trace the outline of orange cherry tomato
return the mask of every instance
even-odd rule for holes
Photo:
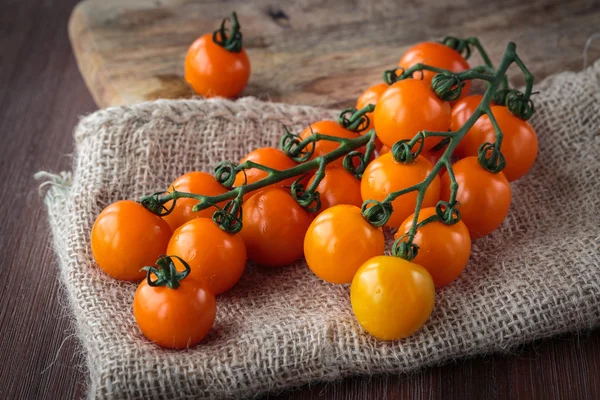
[[[466,225],[473,240],[487,235],[500,226],[508,214],[511,200],[511,189],[508,181],[502,172],[495,174],[485,170],[479,164],[477,157],[467,157],[455,163],[453,169],[459,187],[456,200],[460,202],[460,211],[461,219]],[[450,180],[447,172],[441,178],[441,199],[449,202],[450,194]]]
[[[492,113],[496,119],[503,134],[501,149],[506,161],[506,166],[503,171],[509,182],[515,181],[527,173],[533,165],[537,156],[538,148],[538,141],[536,133],[533,127],[527,122],[511,114],[507,107],[503,106],[491,106]],[[466,156],[477,156],[480,145],[487,142],[491,143],[495,143],[495,131],[489,118],[487,115],[483,115],[468,132],[463,139],[464,145],[464,152]]]
[[[368,88],[357,100],[356,105],[356,109],[359,110],[370,104],[376,105],[379,99],[384,92],[388,89],[389,85],[385,83],[379,83]],[[363,132],[367,132],[374,128],[374,113],[372,112],[365,115],[369,118],[369,125]],[[382,144],[380,140],[376,138],[376,148],[379,149],[381,148]]]
[[[435,286],[430,274],[426,269],[415,263],[407,261],[401,258],[389,256],[377,256],[366,261],[357,271],[352,281],[350,293],[352,309],[358,322],[368,333],[380,340],[395,340],[408,337],[420,329],[430,317],[435,303]]]
[[[382,155],[390,152],[392,150],[386,145],[382,145],[382,146],[379,151],[379,155]]]
[[[184,78],[197,94],[206,97],[220,97],[233,98],[242,92],[250,77],[250,63],[244,48],[239,52],[232,52],[215,43],[211,34],[205,34],[192,43],[186,55]]]
[[[321,205],[320,212],[339,204],[344,204],[353,205],[358,207],[362,207],[362,199],[360,189],[360,181],[342,167],[338,166],[328,166],[325,170],[325,175],[317,187],[317,190],[320,194]],[[312,184],[315,178],[314,177],[309,181],[308,186]]]
[[[94,258],[100,268],[106,273],[116,279],[127,281],[139,281],[147,274],[141,269],[146,266],[153,265],[160,255],[164,254],[172,232],[169,224],[160,217],[152,213],[135,201],[123,200],[114,203],[105,208],[97,217],[91,232],[91,247]]]
[[[227,189],[220,184],[212,175],[205,172],[201,172],[193,171],[185,174],[176,179],[169,187],[168,193],[171,193],[174,189],[178,191],[211,196],[216,196],[226,193]],[[191,210],[198,203],[196,200],[188,198],[181,198],[176,200],[175,206],[171,213],[162,218],[168,222],[173,231],[186,222],[196,218],[212,218],[215,208],[210,208],[197,212]],[[170,201],[164,204],[167,209],[171,209],[173,201]],[[226,201],[218,204],[219,207],[224,207]]]
[[[205,283],[208,290],[216,295],[231,289],[240,279],[244,271],[247,259],[247,253],[245,245],[240,235],[227,233],[217,226],[211,219],[203,218],[196,218],[184,224],[176,230],[168,244],[166,254],[180,257],[188,263],[191,269],[190,277]],[[182,271],[183,267],[178,260],[174,260],[175,263]]]
[[[201,283],[189,276],[180,281],[180,286],[176,289],[172,289],[166,286],[153,287],[148,284],[147,279],[141,282],[135,294],[133,305],[133,311],[136,322],[145,337],[162,347],[174,349],[183,349],[193,347],[206,337],[213,326],[216,314],[216,303],[215,296],[203,287]]]
[[[304,241],[304,252],[307,264],[316,276],[331,283],[350,283],[355,273],[364,262],[372,257],[383,254],[385,244],[382,229],[373,226],[363,218],[360,208],[350,205],[337,205],[320,213],[312,222],[306,234]]]
[[[483,96],[475,94],[463,98],[456,102],[452,107],[450,129],[451,131],[455,132],[462,128],[462,127],[473,114],[483,98]],[[465,144],[469,139],[469,132],[468,132],[459,143],[456,148],[454,153],[459,156],[464,155],[464,150]]]
[[[363,201],[372,200],[383,201],[389,194],[412,186],[421,183],[432,172],[433,166],[425,157],[419,156],[411,163],[397,163],[390,152],[377,158],[368,165],[361,180],[361,193]],[[400,196],[392,202],[393,212],[386,226],[397,228],[415,210],[417,199],[417,192],[413,191]],[[440,178],[436,176],[425,192],[422,207],[431,207],[436,205],[440,198]]]
[[[439,99],[430,88],[422,81],[414,79],[404,79],[393,84],[383,93],[378,102],[374,112],[374,122],[377,135],[381,142],[390,148],[398,141],[411,139],[419,132],[425,130],[436,132],[447,132],[450,126],[451,109],[450,104]],[[425,139],[424,150],[429,150],[441,141],[442,137],[429,137]]]
[[[263,266],[275,267],[284,266],[302,257],[304,236],[312,220],[312,216],[294,200],[287,190],[276,188],[270,188],[261,191],[252,196],[248,201],[243,203],[243,227],[240,234],[246,246],[249,259]]]
[[[459,52],[443,44],[434,42],[422,42],[408,49],[401,58],[398,64],[402,68],[407,69],[419,63],[422,63],[434,67],[445,69],[455,73],[462,72],[470,68],[469,64]],[[423,81],[430,87],[432,80],[436,73],[432,71],[423,71]],[[470,93],[471,82],[466,80],[460,98],[466,97]],[[421,72],[416,72],[412,74],[414,79],[421,79]]]
[[[324,120],[312,124],[305,128],[300,135],[301,139],[303,140],[309,137],[314,133],[318,133],[326,135],[349,139],[353,139],[360,136],[356,133],[348,130],[334,121],[328,120]],[[321,140],[313,144],[308,145],[306,148],[307,151],[311,151],[314,145],[314,151],[310,159],[311,160],[329,153],[333,151],[339,147],[339,143],[325,140]],[[343,157],[341,157],[328,165],[342,165]],[[357,150],[364,153],[365,149],[364,146]]]
[[[456,279],[465,268],[469,260],[471,249],[471,241],[468,229],[462,220],[452,225],[447,225],[440,221],[435,221],[418,228],[413,241],[419,248],[417,255],[412,262],[423,266],[431,275],[437,287],[443,287]],[[403,223],[395,235],[395,240],[407,234],[413,225],[414,214],[411,214]],[[436,215],[435,207],[421,209],[418,218],[419,223],[432,216]]]
[[[240,164],[245,162],[250,161],[278,170],[286,170],[297,166],[296,162],[286,156],[284,152],[276,148],[264,147],[252,151],[245,156],[240,162]],[[268,173],[259,169],[252,168],[242,172],[238,172],[234,184],[236,187],[244,184],[245,180],[248,184],[256,182],[267,177]],[[275,188],[287,186],[291,186],[298,177],[293,177],[271,185],[266,186]],[[255,192],[251,192],[244,195],[244,201],[248,200]]]

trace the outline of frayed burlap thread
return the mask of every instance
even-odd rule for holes
[[[120,199],[139,199],[141,195],[164,189],[177,176],[189,170],[210,171],[222,159],[238,160],[247,152],[259,146],[276,146],[286,123],[294,132],[319,119],[335,117],[335,112],[307,107],[266,103],[254,99],[161,101],[99,111],[81,120],[75,132],[75,162],[73,174],[54,178],[46,197],[55,247],[80,340],[86,354],[89,373],[88,390],[89,398],[180,398],[186,396],[214,398],[248,396],[356,374],[399,373],[461,357],[508,350],[520,344],[566,332],[589,329],[600,325],[600,88],[599,84],[600,62],[584,71],[558,74],[536,86],[537,113],[532,121],[540,140],[539,158],[530,174],[512,185],[513,201],[509,216],[498,232],[475,242],[470,264],[459,279],[438,293],[435,310],[424,328],[410,338],[395,342],[380,342],[363,333],[351,313],[348,286],[328,284],[316,278],[302,261],[278,270],[250,266],[234,289],[219,297],[215,328],[201,345],[184,351],[166,351],[145,340],[136,325],[130,308],[136,285],[118,282],[104,275],[94,264],[88,238],[95,217],[106,205]]]

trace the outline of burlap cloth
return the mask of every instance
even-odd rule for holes
[[[540,143],[539,158],[529,175],[512,185],[513,201],[508,219],[496,233],[474,243],[470,264],[459,279],[437,294],[435,310],[424,328],[407,340],[382,343],[363,333],[351,313],[348,286],[327,284],[315,277],[302,261],[281,269],[265,269],[250,265],[234,289],[219,297],[217,317],[213,332],[197,347],[184,351],[165,351],[145,339],[135,325],[131,305],[136,285],[118,282],[103,274],[94,263],[88,239],[95,216],[107,205],[119,199],[138,199],[144,194],[165,189],[174,178],[188,170],[209,170],[222,159],[239,160],[245,153],[260,146],[277,146],[284,124],[297,131],[313,121],[334,116],[336,112],[308,107],[266,103],[247,98],[234,102],[221,100],[161,101],[99,111],[82,119],[75,131],[75,162],[73,173],[53,178],[45,198],[61,273],[89,370],[88,392],[89,398],[224,397],[255,395],[321,380],[332,380],[354,374],[399,373],[461,357],[506,350],[533,340],[567,332],[593,328],[600,323],[600,62],[583,72],[558,74],[537,85],[535,125]]]

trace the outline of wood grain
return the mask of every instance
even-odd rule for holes
[[[0,148],[2,152],[0,159],[0,202],[3,210],[0,234],[0,259],[2,282],[0,289],[0,399],[73,399],[84,397],[86,373],[81,352],[73,335],[65,297],[59,282],[59,272],[50,241],[46,214],[32,176],[38,170],[60,171],[71,167],[72,131],[80,115],[93,111],[95,106],[78,72],[67,37],[66,24],[75,0],[34,0],[26,2],[0,2]],[[492,399],[600,399],[600,330],[578,336],[566,336],[523,347],[509,355],[495,355],[460,361],[440,367],[430,368],[410,375],[351,378],[335,383],[317,384],[276,395],[270,398],[300,400],[317,398],[328,399],[451,399],[479,398]]]
[[[451,34],[461,37],[479,36],[493,58],[499,59],[509,40],[515,41],[522,57],[538,79],[560,70],[581,68],[583,47],[587,38],[597,31],[600,21],[600,2],[587,0],[564,1],[560,0],[538,1],[506,0],[499,13],[500,3],[462,0],[445,3],[431,0],[417,2],[385,0],[375,2],[338,0],[325,2],[318,0],[286,1],[258,0],[252,1],[234,0],[222,5],[213,1],[162,0],[151,2],[136,0],[86,0],[78,5],[70,20],[69,31],[76,57],[85,80],[99,106],[121,105],[159,98],[191,97],[192,92],[183,79],[183,60],[189,44],[197,37],[216,28],[221,18],[236,10],[242,25],[244,43],[252,63],[251,79],[243,94],[281,102],[337,107],[351,105],[365,88],[379,81],[384,70],[395,66],[403,51],[412,43]],[[518,70],[509,72],[515,84],[524,83]],[[590,49],[590,60],[600,57],[600,47]],[[480,63],[476,56],[473,63]]]

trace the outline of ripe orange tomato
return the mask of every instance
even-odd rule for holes
[[[227,189],[220,184],[212,175],[205,172],[201,172],[193,171],[185,174],[176,179],[169,187],[168,193],[172,192],[174,188],[178,191],[211,196],[216,196],[226,193]],[[197,212],[191,210],[198,203],[196,200],[188,198],[181,198],[176,200],[175,208],[170,213],[162,218],[168,222],[173,231],[186,222],[195,218],[211,218],[215,210],[213,207]],[[171,209],[173,201],[170,201],[164,204],[167,209]],[[224,207],[226,201],[218,204],[219,207]]]
[[[245,88],[250,76],[250,63],[244,48],[239,52],[231,52],[214,42],[211,34],[205,34],[192,43],[186,55],[184,76],[186,81],[194,90],[198,94],[205,97],[222,97],[231,98],[237,96]]]
[[[431,275],[436,286],[443,287],[456,279],[465,268],[469,260],[471,249],[471,241],[468,229],[462,220],[452,225],[447,225],[440,221],[436,221],[424,225],[418,229],[413,241],[419,248],[417,255],[412,262],[423,266]],[[414,212],[404,221],[395,235],[395,240],[407,234],[413,225]],[[435,207],[421,209],[418,218],[419,223],[432,216],[436,215]]]
[[[382,155],[390,152],[392,150],[386,145],[382,145],[382,146],[379,151],[379,155]]]
[[[190,277],[205,283],[208,290],[217,295],[230,289],[238,282],[244,271],[247,259],[246,247],[240,235],[227,233],[218,227],[211,219],[203,218],[196,218],[184,224],[176,230],[168,244],[166,254],[180,257],[188,263],[191,269]],[[174,260],[175,263],[182,271],[183,267],[178,260]]]
[[[450,126],[451,109],[450,104],[439,99],[430,88],[422,81],[414,79],[404,79],[393,84],[381,95],[374,112],[374,123],[376,127],[376,133],[381,142],[390,148],[398,141],[406,139],[410,140],[419,132],[425,130],[437,132],[447,132]],[[424,150],[429,150],[441,141],[442,137],[429,137],[425,139]]]
[[[362,264],[371,257],[383,254],[385,244],[382,229],[373,226],[363,218],[360,207],[348,205],[337,205],[320,213],[312,222],[305,236],[304,243],[304,252],[307,264],[316,276],[331,283],[350,283],[355,273]]]
[[[153,265],[160,255],[164,254],[172,232],[167,222],[160,217],[152,213],[135,201],[123,200],[114,203],[105,208],[97,217],[91,232],[91,247],[94,258],[101,269],[106,273],[116,279],[128,281],[139,281],[147,274],[140,269],[146,266]]]
[[[189,276],[180,281],[180,286],[176,289],[172,289],[166,286],[151,287],[146,280],[141,282],[135,294],[133,305],[133,311],[136,322],[145,337],[162,347],[174,349],[183,349],[195,346],[208,334],[214,323],[216,312],[216,303],[215,296],[203,287],[202,283]]]
[[[435,286],[430,274],[426,269],[415,263],[407,261],[401,258],[389,256],[377,256],[366,261],[357,271],[352,281],[350,294],[352,309],[359,324],[370,334],[380,340],[395,340],[408,337],[420,329],[429,318],[433,310],[435,299]]]
[[[360,181],[342,167],[338,166],[328,166],[325,170],[325,175],[317,187],[317,190],[320,194],[321,205],[320,212],[339,204],[346,204],[361,207],[362,203],[360,188]],[[306,187],[311,185],[315,178],[313,176]]]
[[[298,165],[292,159],[286,156],[284,152],[276,148],[264,147],[252,151],[245,156],[240,162],[241,164],[247,161],[251,161],[277,170],[284,170],[292,168]],[[243,172],[238,172],[234,184],[236,187],[244,184],[245,178],[248,184],[256,182],[267,177],[268,173],[255,168],[252,168],[245,171],[245,177]],[[291,186],[297,177],[292,177],[277,183],[267,186],[276,188],[286,186]],[[244,201],[248,200],[255,192],[251,192],[244,195]]]
[[[370,200],[382,201],[391,193],[410,187],[423,181],[433,170],[433,165],[424,156],[419,156],[411,163],[397,163],[390,152],[377,158],[368,165],[361,180],[361,193],[363,201]],[[400,196],[392,202],[393,212],[386,226],[397,228],[409,215],[413,213],[416,206],[417,192],[413,191]],[[436,176],[426,191],[423,202],[422,207],[434,207],[440,198],[440,178]]]
[[[532,126],[527,122],[511,114],[507,107],[503,106],[491,106],[492,113],[496,119],[503,134],[501,149],[506,161],[506,166],[503,171],[509,182],[515,181],[524,175],[530,170],[534,163],[537,155],[538,147],[538,141],[536,133]],[[464,142],[464,152],[466,156],[477,156],[480,145],[486,142],[495,143],[495,131],[487,115],[483,115],[468,132],[461,142]],[[470,136],[467,141],[467,136]]]
[[[311,215],[294,200],[287,190],[276,188],[269,188],[261,191],[252,196],[248,201],[243,203],[243,227],[240,234],[246,246],[249,259],[261,265],[273,267],[284,266],[302,257],[304,236],[312,220]]]
[[[305,128],[300,135],[301,139],[303,140],[309,137],[314,133],[318,133],[326,135],[349,139],[353,139],[360,136],[356,133],[346,129],[334,121],[328,120],[324,120],[312,124]],[[321,140],[306,147],[306,151],[311,151],[314,145],[314,151],[310,159],[311,160],[329,153],[333,151],[339,147],[339,143],[323,140]],[[328,165],[342,165],[343,157],[341,157]],[[364,153],[365,149],[364,146],[357,150]]]
[[[458,131],[474,113],[484,96],[475,94],[463,98],[458,101],[452,106],[450,130],[454,132]],[[457,146],[454,153],[460,156],[464,155],[464,149],[466,142],[470,140],[470,129]]]
[[[460,211],[461,219],[469,230],[471,239],[476,239],[487,235],[499,227],[506,217],[510,208],[511,196],[511,189],[508,181],[502,172],[495,174],[485,170],[479,164],[477,157],[467,157],[455,163],[453,169],[459,188],[457,192],[457,199],[460,203]],[[449,202],[450,194],[450,181],[448,173],[445,173],[441,180],[441,199]]]
[[[397,64],[401,67],[407,69],[419,63],[422,63],[430,66],[448,70],[455,73],[462,72],[470,68],[469,64],[459,52],[443,44],[434,42],[422,42],[408,49]],[[436,73],[432,71],[423,71],[423,80],[429,87]],[[466,80],[460,98],[466,97],[469,93],[471,86],[471,82]],[[421,79],[421,72],[416,72],[412,74],[414,79]]]
[[[356,105],[356,109],[359,110],[366,106],[370,104],[376,105],[379,99],[383,93],[387,90],[389,86],[385,83],[379,83],[368,88],[357,100]],[[374,117],[373,112],[365,114],[369,117],[369,126],[364,130],[367,132],[374,128]],[[381,142],[377,139],[377,149],[381,148]]]

